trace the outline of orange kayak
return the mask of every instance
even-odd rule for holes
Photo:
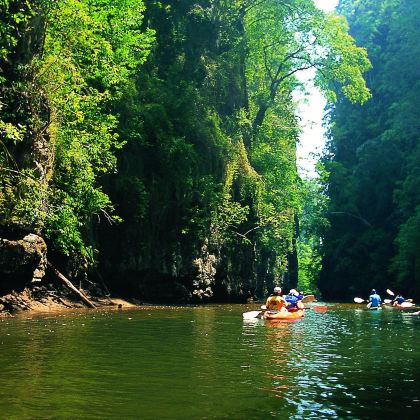
[[[295,320],[299,319],[303,317],[305,313],[305,309],[299,309],[299,310],[291,312],[287,311],[266,311],[263,316],[264,319],[271,320]]]

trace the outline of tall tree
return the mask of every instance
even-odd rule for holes
[[[337,105],[330,110],[331,127],[327,155],[325,159],[326,169],[329,173],[328,188],[330,199],[328,213],[331,229],[324,239],[325,257],[320,287],[327,297],[350,297],[357,293],[367,292],[370,287],[383,288],[396,286],[399,290],[419,295],[418,252],[418,214],[419,199],[415,185],[419,182],[418,171],[415,162],[419,145],[418,108],[419,69],[418,21],[420,10],[419,4],[401,0],[384,0],[380,1],[341,1],[339,10],[346,15],[350,23],[351,32],[359,44],[367,48],[374,67],[366,77],[374,98],[362,107],[354,106],[339,95]]]
[[[369,95],[361,74],[370,66],[365,51],[355,45],[343,18],[317,10],[311,0],[237,0],[183,0],[179,1],[95,0],[26,1],[3,1],[0,27],[3,35],[0,42],[2,112],[0,131],[2,135],[0,209],[2,227],[35,230],[47,238],[50,250],[77,268],[99,260],[99,268],[113,287],[151,299],[187,299],[192,296],[242,300],[252,294],[260,294],[287,275],[296,283],[291,262],[296,260],[297,215],[301,205],[300,184],[296,169],[296,143],[299,131],[291,92],[299,85],[295,74],[310,67],[318,70],[316,82],[331,99],[336,91],[329,86],[333,79],[351,101],[365,101]],[[100,222],[120,222],[109,226]]]
[[[231,2],[218,1],[147,2],[146,20],[157,32],[156,46],[146,66],[147,71],[139,76],[136,84],[127,94],[121,107],[124,118],[120,136],[129,140],[120,155],[119,175],[110,181],[109,188],[125,222],[104,235],[102,242],[105,249],[110,237],[119,241],[121,253],[110,247],[103,255],[105,267],[111,278],[122,279],[114,285],[155,296],[188,291],[195,293],[211,288],[218,297],[244,298],[250,293],[261,293],[288,273],[288,256],[293,250],[296,216],[301,202],[295,157],[298,129],[292,92],[298,84],[294,74],[307,68],[318,68],[317,84],[329,95],[333,93],[327,82],[335,79],[352,101],[365,101],[369,95],[361,75],[369,66],[365,51],[355,45],[348,33],[345,21],[336,15],[325,15],[309,1],[286,1],[248,1]]]
[[[0,63],[1,70],[0,87],[2,113],[0,124],[1,145],[0,154],[0,204],[1,230],[7,232],[21,230],[34,231],[45,236],[49,242],[51,250],[72,258],[79,264],[81,259],[94,262],[92,228],[98,218],[111,220],[112,204],[97,181],[101,175],[115,169],[115,150],[123,145],[116,133],[118,114],[111,106],[121,96],[122,88],[128,83],[133,72],[145,59],[150,49],[152,33],[140,29],[144,7],[141,1],[133,0],[109,1],[23,1],[1,1],[2,11],[0,21],[1,36]]]

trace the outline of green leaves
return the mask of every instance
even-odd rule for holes
[[[373,66],[367,75],[373,98],[362,107],[351,105],[355,98],[351,87],[345,85],[344,92],[350,101],[346,100],[336,87],[332,86],[339,99],[331,111],[331,122],[329,152],[324,161],[326,169],[329,173],[326,186],[330,199],[328,213],[331,229],[324,237],[325,263],[321,285],[323,290],[350,294],[352,287],[359,290],[369,286],[388,287],[397,281],[401,290],[419,293],[420,287],[417,253],[418,235],[417,211],[420,201],[418,191],[420,175],[418,169],[419,149],[418,145],[419,129],[417,122],[419,101],[418,97],[419,33],[418,21],[420,14],[419,6],[401,0],[340,1],[340,9],[349,19],[352,34],[356,37],[358,43],[368,50]],[[366,67],[366,62],[350,49],[347,59],[351,71],[353,62]]]
[[[315,81],[330,101],[335,101],[335,94],[331,84],[340,83],[345,96],[353,102],[363,103],[371,97],[362,75],[371,67],[365,49],[356,46],[353,39],[348,33],[348,26],[344,18],[333,14],[326,14],[315,7],[312,1],[295,0],[286,3],[269,0],[262,2],[257,2],[249,9],[245,20],[247,31],[247,40],[250,52],[248,58],[248,79],[251,102],[251,109],[255,114],[254,126],[260,125],[266,109],[272,105],[277,95],[292,90],[297,84],[295,75],[299,72],[313,68],[318,71]]]
[[[365,49],[356,46],[354,40],[348,33],[348,25],[344,17],[331,14],[325,17],[323,31],[319,33],[320,45],[323,57],[319,64],[319,71],[317,74],[316,82],[321,88],[325,90],[326,94],[331,100],[335,101],[335,92],[327,87],[336,81],[341,85],[344,96],[353,103],[365,103],[371,96],[362,74],[372,68]]]
[[[99,176],[116,170],[115,152],[124,145],[125,139],[119,139],[116,130],[119,119],[118,111],[114,107],[139,66],[145,62],[153,41],[153,31],[141,29],[144,7],[143,2],[135,0],[103,1],[81,0],[62,0],[51,2],[40,0],[31,6],[25,1],[2,2],[0,62],[8,56],[28,54],[30,61],[23,66],[18,62],[15,71],[22,80],[6,80],[13,86],[6,92],[19,92],[19,100],[27,100],[28,105],[15,107],[27,111],[26,115],[16,113],[10,117],[12,122],[0,120],[0,133],[2,137],[1,164],[12,165],[14,172],[5,172],[10,179],[19,179],[14,191],[5,185],[4,194],[15,194],[13,210],[4,208],[7,223],[34,226],[43,229],[56,248],[65,254],[78,253],[91,255],[92,225],[101,220],[116,221],[110,200],[99,185]],[[30,178],[20,175],[14,147],[20,141],[29,150],[23,160],[46,171],[42,180],[34,169]],[[30,145],[44,142],[48,147],[50,169],[45,162],[31,162]],[[30,33],[35,40],[42,37],[42,48],[34,42],[27,42],[26,35]],[[8,110],[15,106],[10,98]]]
[[[280,277],[287,269],[287,256],[294,248],[296,216],[304,205],[296,164],[296,145],[299,129],[291,93],[299,84],[295,74],[311,67],[319,70],[316,82],[331,98],[337,82],[351,101],[365,102],[369,95],[362,77],[369,65],[365,51],[355,46],[343,19],[322,13],[309,0],[210,2],[205,1],[159,2],[134,0],[38,0],[31,9],[29,3],[21,1],[28,22],[38,22],[35,33],[40,35],[36,45],[25,42],[15,26],[26,22],[5,3],[7,19],[0,19],[0,28],[5,35],[0,42],[0,61],[16,47],[24,51],[19,42],[34,49],[19,73],[22,80],[10,82],[23,100],[30,95],[24,114],[0,121],[3,145],[14,146],[11,156],[18,155],[18,146],[25,145],[25,154],[19,163],[30,161],[31,142],[37,140],[41,151],[49,149],[44,172],[30,172],[35,182],[19,181],[27,195],[20,197],[8,220],[26,218],[45,232],[55,248],[66,255],[78,254],[93,260],[97,223],[105,221],[115,223],[114,207],[126,221],[115,236],[126,249],[128,264],[166,266],[165,270],[181,270],[177,261],[184,260],[183,277],[190,278],[188,262],[196,258],[204,242],[213,248],[210,252],[225,252],[226,260],[233,259],[239,249],[249,259],[246,263],[249,270],[260,264],[257,271]],[[8,176],[0,206],[13,194],[12,179]],[[13,165],[4,151],[1,164]],[[14,111],[11,99],[8,111]]]
[[[108,197],[99,187],[97,177],[101,174],[116,170],[115,151],[123,146],[125,140],[119,140],[116,131],[119,116],[112,109],[136,68],[145,61],[153,39],[153,32],[140,30],[144,5],[138,1],[127,0],[103,2],[99,5],[94,0],[57,2],[49,11],[44,55],[38,63],[40,80],[47,92],[55,118],[56,167],[52,186],[56,191],[55,196],[64,198],[52,203],[47,228],[49,235],[56,238],[56,243],[62,251],[68,253],[73,248],[85,253],[86,232],[95,220],[112,220],[113,207]]]

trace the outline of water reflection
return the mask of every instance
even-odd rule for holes
[[[358,418],[397,415],[412,419],[419,408],[420,355],[418,348],[420,325],[419,319],[391,309],[373,313],[351,305],[330,307],[324,315],[309,310],[304,319],[296,322],[267,322],[263,320],[242,320],[241,313],[249,309],[237,304],[205,307],[144,308],[138,311],[102,312],[88,312],[69,315],[0,321],[0,357],[2,361],[2,386],[0,390],[0,410],[4,418],[92,418],[111,419],[200,418],[259,419],[269,416],[280,418]]]
[[[353,352],[357,344],[358,339],[351,327],[351,323],[332,312],[324,314],[311,313],[307,315],[306,319],[298,322],[256,322],[244,324],[244,344],[256,346],[256,338],[264,341],[259,343],[266,355],[265,370],[267,386],[261,390],[274,396],[278,402],[275,409],[270,412],[280,416],[286,413],[289,418],[317,418],[348,415],[356,401],[356,394],[342,381],[348,371],[356,368],[353,358]],[[341,406],[344,400],[349,407],[344,410]],[[264,332],[263,338],[257,332],[259,328]],[[348,348],[349,352],[343,352],[344,347]]]

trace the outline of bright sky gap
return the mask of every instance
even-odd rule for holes
[[[299,116],[301,119],[302,133],[301,133],[297,150],[298,166],[299,173],[303,176],[312,178],[316,176],[315,167],[317,160],[316,156],[321,153],[325,143],[324,134],[325,131],[322,125],[322,121],[324,114],[324,109],[326,101],[317,88],[314,87],[311,80],[314,76],[314,71],[307,70],[303,72],[299,75],[299,79],[307,83],[307,94],[304,95],[300,92],[295,92],[295,98],[298,102]],[[317,7],[325,11],[333,11],[338,4],[338,0],[313,0]]]

